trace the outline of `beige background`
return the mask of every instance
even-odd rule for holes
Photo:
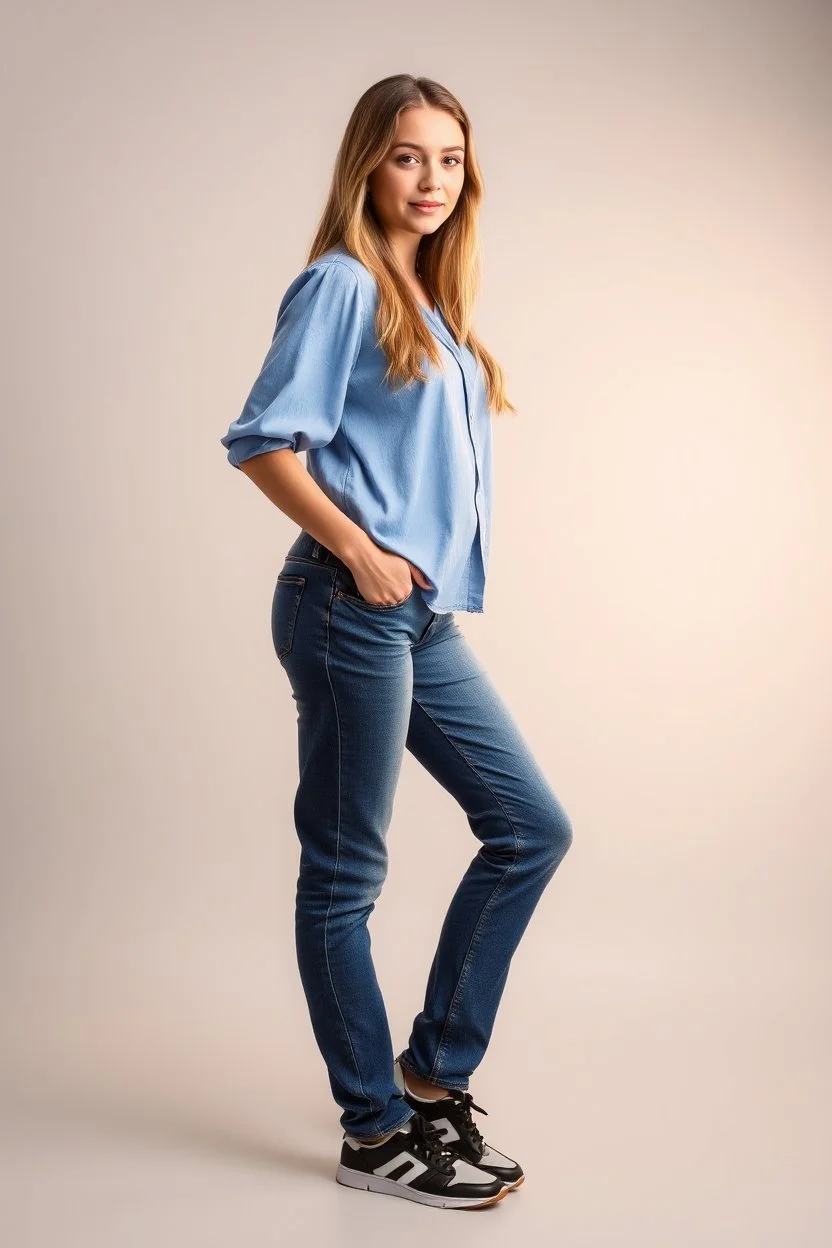
[[[6,11],[5,111],[4,762],[2,999],[4,1243],[144,1247],[281,1244],[302,1227],[306,1243],[423,1243],[426,1232],[489,1245],[503,1232],[566,1246],[818,1245],[829,1241],[830,506],[830,7],[821,3],[518,3],[504,7],[145,3],[25,4]],[[574,825],[575,843],[537,910],[514,962],[489,1051],[471,1084],[486,1137],[525,1165],[527,1184],[474,1221],[439,1225],[439,1213],[338,1188],[333,1179],[342,1133],[305,1007],[293,949],[293,901],[299,848],[290,818],[296,772],[295,709],[271,646],[268,615],[275,574],[297,529],[227,463],[219,438],[239,410],[268,345],[278,301],[304,261],[348,112],[371,81],[405,69],[444,81],[469,108],[486,181],[480,333],[504,365],[520,416],[495,423],[495,534],[485,616],[457,616],[531,741]],[[391,873],[370,925],[396,1046],[407,1042],[446,905],[477,845],[451,799],[407,756],[390,835]]]

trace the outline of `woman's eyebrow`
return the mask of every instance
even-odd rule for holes
[[[427,150],[417,143],[407,142],[400,142],[393,145],[393,150],[397,147],[411,147],[423,153]],[[459,151],[464,151],[464,147],[461,145],[454,145],[449,147],[445,147],[441,149],[442,152]]]

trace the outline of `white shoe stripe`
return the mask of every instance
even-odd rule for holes
[[[430,1119],[430,1125],[442,1133],[441,1138],[443,1142],[459,1140],[461,1137],[448,1118],[446,1118]]]
[[[391,1172],[407,1162],[411,1163],[411,1170],[404,1173],[396,1178],[395,1182],[409,1184],[418,1176],[425,1172],[428,1168],[425,1163],[404,1151],[402,1151],[390,1160],[378,1167],[373,1169],[373,1173],[381,1177],[386,1177]]]

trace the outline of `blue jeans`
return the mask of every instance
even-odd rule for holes
[[[425,604],[415,580],[406,599],[389,607],[364,600],[347,565],[303,529],[289,550],[275,586],[271,620],[274,647],[297,704],[299,781],[292,813],[301,848],[295,920],[298,965],[316,1042],[323,1057],[344,1131],[358,1138],[390,1132],[413,1115],[392,1076],[394,1057],[388,1019],[373,964],[367,922],[384,883],[388,862],[386,839],[405,747],[459,803],[480,846],[452,899],[440,933],[422,1007],[400,1058],[402,1065],[437,1086],[465,1090],[488,1045],[512,957],[542,893],[573,840],[570,821],[482,665],[468,645],[452,613],[436,614]]]

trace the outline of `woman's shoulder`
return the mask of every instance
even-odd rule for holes
[[[313,276],[318,275],[320,279],[327,275],[332,283],[340,282],[352,286],[359,285],[363,296],[369,296],[376,288],[375,278],[361,261],[349,252],[343,244],[339,243],[329,248],[319,256],[304,267],[292,282],[292,286],[302,285]]]
[[[339,308],[345,306],[365,307],[371,302],[375,281],[365,266],[341,245],[335,245],[309,263],[297,273],[286,288],[280,302],[279,316],[291,305],[299,311],[312,306],[313,301],[317,304],[319,295],[334,316]]]

